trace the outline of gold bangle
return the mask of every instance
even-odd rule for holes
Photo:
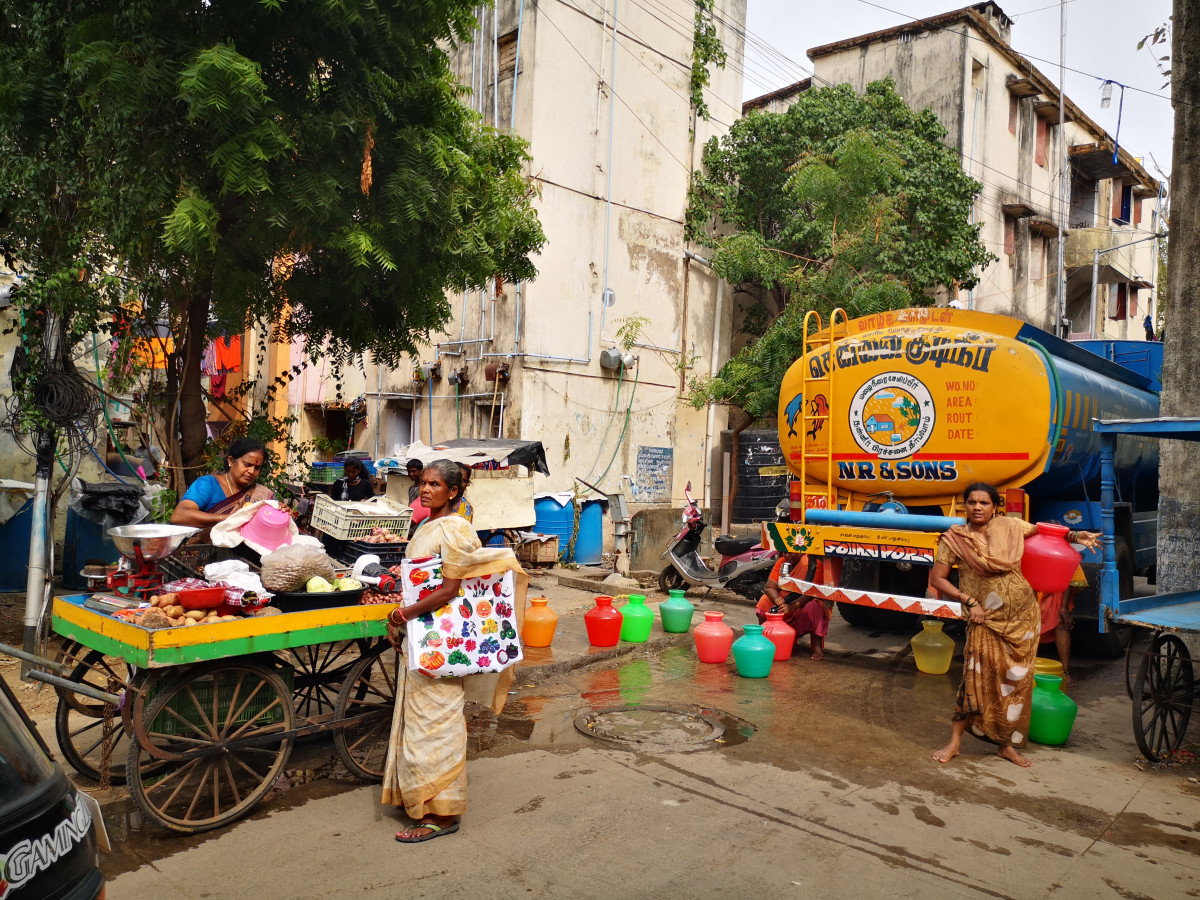
[[[396,606],[388,615],[388,619],[389,623],[398,628],[401,624],[406,624],[407,620],[404,615],[402,606]],[[394,613],[399,613],[400,617],[400,621],[398,623],[393,617]]]

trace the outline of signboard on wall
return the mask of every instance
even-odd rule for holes
[[[671,498],[673,451],[672,447],[662,447],[640,446],[637,451],[636,470],[633,487],[633,501],[642,503],[657,502],[669,502]]]

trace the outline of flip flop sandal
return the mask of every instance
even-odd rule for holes
[[[423,835],[412,837],[403,837],[403,832],[397,833],[395,837],[397,842],[406,843],[417,843],[427,841],[439,837],[452,834],[459,830],[459,824],[457,822],[449,826],[444,827],[429,823],[421,823],[410,827],[429,829],[429,833]]]

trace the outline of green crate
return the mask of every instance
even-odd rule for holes
[[[332,483],[341,478],[344,472],[344,464],[340,463],[313,463],[311,470],[310,481],[314,483]]]
[[[167,708],[201,730],[205,730],[204,718],[211,718],[213,702],[213,679],[209,676],[204,679],[197,679],[189,683],[192,692],[203,711],[203,716],[190,695],[181,692],[176,694]],[[174,715],[170,715],[164,710],[155,717],[150,727],[151,733],[175,736],[189,736],[192,732]],[[272,702],[271,692],[260,691],[237,718],[236,723],[243,724],[252,720]],[[218,713],[221,718],[228,712],[234,689],[237,683],[236,679],[222,681],[218,698]],[[276,724],[284,720],[284,708],[282,704],[272,709],[265,718],[258,719],[258,725]],[[294,669],[285,666],[275,669],[286,685],[290,694],[294,688]],[[146,703],[148,709],[156,693],[152,687]]]

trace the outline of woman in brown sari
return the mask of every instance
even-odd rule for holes
[[[963,678],[957,694],[950,742],[932,755],[937,762],[944,764],[959,754],[962,734],[969,728],[973,735],[1000,746],[997,755],[1024,768],[1032,765],[1019,751],[1025,744],[1028,729],[1035,660],[1040,630],[1039,603],[1020,570],[1024,539],[1037,531],[1036,525],[999,513],[1001,499],[997,490],[989,484],[974,483],[965,490],[966,524],[954,526],[941,537],[929,584],[946,597],[960,602],[967,625]],[[1090,532],[1071,532],[1067,537],[1094,549],[1100,536]],[[955,586],[948,577],[956,563],[959,569],[959,586]]]
[[[207,530],[227,518],[245,504],[273,498],[273,491],[256,483],[265,461],[265,446],[255,439],[242,438],[232,442],[227,450],[225,469],[215,475],[202,476],[193,483],[176,506],[171,519],[172,524],[196,527]]]

